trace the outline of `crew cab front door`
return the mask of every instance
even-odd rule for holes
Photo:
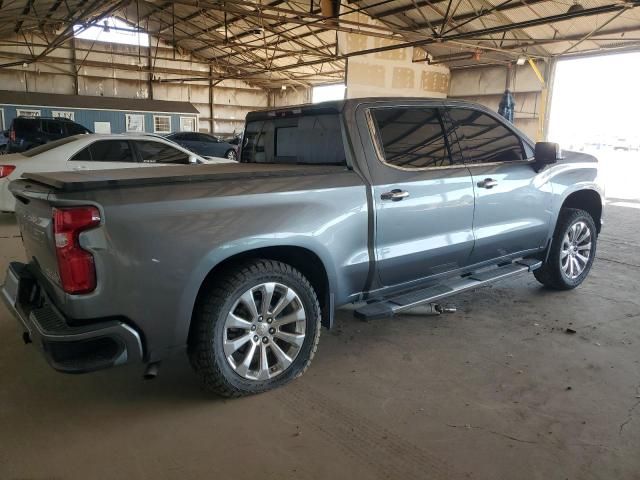
[[[472,175],[475,198],[475,210],[473,224],[475,243],[468,263],[472,264],[545,247],[551,219],[552,192],[550,184],[532,168],[532,150],[514,130],[500,118],[483,111],[467,107],[449,107],[446,113],[454,129],[462,156]]]
[[[472,223],[474,205],[473,188],[470,173],[459,157],[450,156],[450,132],[446,131],[441,109],[437,106],[414,105],[372,108],[368,110],[369,129],[375,145],[377,157],[368,160],[373,181],[372,190],[376,218],[375,239],[375,255],[378,277],[382,286],[395,286],[465,267],[473,245]]]

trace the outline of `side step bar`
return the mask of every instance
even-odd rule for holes
[[[438,284],[392,297],[376,300],[354,311],[354,315],[358,318],[367,320],[388,317],[408,309],[424,304],[429,303],[472,289],[510,277],[535,270],[542,265],[542,261],[535,259],[522,259],[506,265],[483,270],[461,277],[446,280]]]

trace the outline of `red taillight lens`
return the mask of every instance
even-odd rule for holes
[[[53,214],[54,234],[59,273],[63,290],[68,293],[73,294],[89,293],[96,288],[96,277],[93,257],[91,253],[81,248],[79,241],[79,233],[98,226],[101,219],[98,209],[94,207],[73,207],[71,208],[53,208]]]
[[[12,173],[15,169],[16,167],[13,165],[0,165],[0,178],[2,178],[6,177]]]
[[[10,141],[15,142],[16,140],[16,133],[14,129],[11,129],[9,133],[9,139]]]

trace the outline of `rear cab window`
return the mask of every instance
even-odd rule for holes
[[[343,142],[340,115],[334,111],[325,112],[321,110],[316,111],[304,112],[298,109],[281,112],[269,112],[263,116],[268,115],[274,118],[263,118],[254,120],[249,117],[246,125],[240,161],[244,163],[305,164],[316,165],[347,165]]]

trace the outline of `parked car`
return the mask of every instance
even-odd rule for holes
[[[136,134],[128,135],[113,134],[109,135],[98,134],[71,136],[39,146],[24,152],[2,156],[0,163],[0,211],[11,212],[15,210],[15,198],[10,194],[8,186],[10,181],[18,178],[26,172],[97,170],[128,168],[169,164],[177,165],[195,163],[225,163],[231,161],[224,158],[203,158],[174,143],[157,136]]]
[[[630,146],[629,141],[625,138],[616,138],[613,143],[613,149],[616,151],[620,150],[623,151],[628,151],[630,150]]]
[[[28,262],[10,264],[1,296],[54,368],[68,372],[85,372],[131,362],[147,364],[147,376],[153,376],[161,359],[185,349],[205,388],[226,396],[246,395],[282,386],[304,372],[317,350],[321,324],[331,328],[335,306],[365,301],[355,312],[362,318],[384,317],[498,280],[530,272],[543,284],[555,290],[571,290],[585,281],[594,260],[604,201],[597,160],[588,154],[567,152],[559,159],[557,144],[533,143],[507,121],[483,107],[462,101],[406,99],[352,99],[248,114],[240,164],[128,170],[126,174],[106,179],[101,172],[27,174],[9,187],[19,200],[16,211]]]
[[[227,142],[205,133],[191,132],[176,132],[166,136],[166,138],[171,140],[196,153],[204,157],[223,157],[232,160],[237,160],[238,147]]]
[[[54,118],[42,117],[16,117],[12,122],[8,131],[7,153],[23,152],[40,145],[56,140],[74,135],[92,133],[90,130],[79,124],[68,119],[59,117]]]

